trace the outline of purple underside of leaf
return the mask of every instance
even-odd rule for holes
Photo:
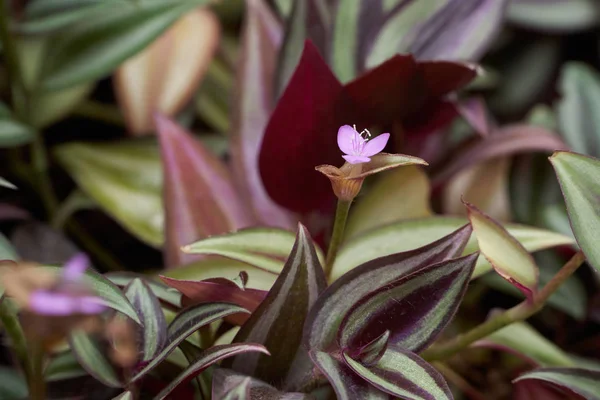
[[[574,400],[563,393],[565,392],[544,382],[532,380],[523,380],[525,381],[518,382],[513,385],[512,399],[516,400]]]
[[[216,282],[209,280],[198,281],[182,280],[161,276],[161,280],[171,287],[181,292],[185,296],[182,300],[182,305],[185,306],[202,303],[219,302],[231,303],[236,304],[252,312],[257,308],[267,295],[266,291],[255,289],[240,289],[235,283],[228,281],[230,283]],[[228,317],[229,320],[240,325],[246,321],[249,316],[244,314],[238,314]]]
[[[234,339],[234,342],[253,342],[263,344],[273,356],[267,357],[257,354],[246,354],[238,356],[226,365],[241,373],[258,378],[270,383],[277,384],[287,390],[292,390],[305,380],[311,377],[312,365],[305,350],[301,347],[303,326],[307,315],[319,295],[326,288],[326,279],[316,254],[312,240],[305,227],[299,224],[295,243],[282,271],[265,299],[242,327]]]
[[[488,136],[490,133],[490,122],[488,118],[488,112],[485,101],[482,97],[471,97],[458,103],[457,108],[460,114],[469,124],[475,131],[478,134],[484,137]]]
[[[178,314],[168,327],[166,344],[157,355],[146,364],[143,368],[136,372],[130,380],[130,382],[135,382],[141,378],[157,366],[171,354],[186,338],[199,329],[204,326],[233,314],[240,313],[248,313],[248,311],[236,305],[225,303],[210,303],[208,304],[202,304],[184,309]]]
[[[444,379],[439,372],[417,355],[396,346],[389,346],[386,352],[378,363],[372,366],[365,366],[344,353],[344,361],[353,371],[372,385],[385,392],[404,399],[416,399],[433,400],[454,399]]]
[[[432,185],[436,188],[461,171],[469,167],[494,158],[536,151],[543,152],[551,152],[558,149],[566,149],[567,147],[560,137],[541,127],[530,125],[522,125],[518,124],[503,127],[484,139],[479,139],[474,142],[469,141],[463,147],[456,151],[448,162],[440,163],[432,168]]]
[[[600,371],[596,370],[591,370],[580,368],[544,368],[531,371],[522,375],[512,382],[521,382],[531,380],[541,381],[568,392],[573,393],[588,400],[600,400]]]
[[[465,226],[429,245],[410,251],[391,255],[370,261],[355,268],[337,280],[321,295],[312,309],[305,324],[304,333],[304,343],[310,350],[335,351],[337,347],[336,342],[337,335],[343,320],[354,304],[369,294],[379,290],[421,269],[433,264],[459,256],[463,251],[472,233],[472,229],[470,225]]]
[[[384,286],[367,295],[352,305],[339,329],[338,342],[341,348],[352,354],[381,335],[387,330],[391,331],[389,343],[414,352],[420,352],[436,339],[453,317],[459,306],[478,258],[478,252],[465,257],[450,260],[428,266]]]
[[[125,294],[137,312],[142,323],[138,330],[141,334],[143,347],[143,355],[142,360],[146,361],[151,359],[162,349],[166,342],[167,338],[167,324],[160,303],[148,285],[141,278],[135,278],[125,289]]]
[[[183,253],[180,247],[211,235],[220,234],[252,225],[254,221],[252,214],[241,201],[233,185],[229,172],[222,161],[205,149],[202,144],[174,122],[163,116],[157,114],[156,123],[160,140],[163,165],[164,183],[166,259],[167,267],[174,267],[198,259],[198,256]]]
[[[273,80],[278,52],[283,34],[280,23],[263,1],[252,0],[247,2],[247,11],[242,36],[243,38],[236,87],[237,93],[234,97],[234,112],[231,139],[231,156],[233,172],[242,193],[249,199],[258,221],[263,224],[285,228],[292,228],[292,217],[272,201],[265,191],[258,169],[257,161],[264,132],[274,105],[274,93]]]
[[[315,351],[309,353],[313,362],[327,378],[335,391],[338,400],[353,400],[357,399],[374,400],[387,400],[390,398],[388,394],[381,391],[372,386],[353,371],[342,361],[325,352]]]
[[[417,26],[414,32],[408,33],[415,38],[410,47],[410,51],[417,59],[477,60],[482,56],[499,31],[508,2],[508,0],[449,0],[447,4],[425,22]]]
[[[233,356],[237,354],[249,352],[260,352],[268,355],[269,353],[264,347],[258,344],[248,343],[234,343],[234,344],[214,346],[204,351],[195,362],[189,366],[179,375],[164,389],[155,397],[155,400],[161,400],[166,398],[179,386],[189,381],[198,375],[203,371],[212,365],[225,358]]]

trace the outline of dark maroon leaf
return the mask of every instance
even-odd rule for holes
[[[312,372],[312,364],[306,352],[301,346],[303,326],[307,315],[319,295],[326,286],[326,280],[321,266],[318,260],[311,237],[304,226],[299,225],[296,241],[282,271],[265,299],[242,327],[234,339],[234,342],[256,342],[264,345],[271,352],[271,357],[254,354],[246,354],[236,357],[230,365],[238,372],[258,378],[270,383],[278,384],[287,390],[293,390],[296,384],[310,376]]]
[[[182,128],[166,117],[157,114],[156,123],[161,143],[164,177],[165,227],[165,256],[167,267],[175,267],[192,261],[199,256],[184,253],[180,250],[181,246],[189,244],[210,235],[221,234],[251,225],[254,221],[252,214],[240,200],[233,184],[228,170],[222,162]]]
[[[420,352],[436,339],[453,317],[459,306],[467,287],[479,254],[475,253],[464,257],[445,261],[425,267],[376,289],[352,305],[340,327],[338,335],[338,344],[354,358],[354,353],[382,335],[387,329],[391,332],[389,343],[410,351]]]
[[[407,399],[452,400],[453,397],[447,384],[440,373],[416,354],[396,346],[389,346],[382,358],[376,365],[366,366],[351,358],[348,354],[344,353],[344,361],[355,373],[375,387],[396,397]]]
[[[600,400],[600,371],[580,368],[541,368],[526,373],[518,377],[514,382],[520,382],[530,380],[540,381],[569,394],[574,394],[588,400]]]
[[[6,203],[0,203],[0,220],[23,220],[30,219],[31,217],[30,213],[26,210],[12,204]]]
[[[241,192],[251,205],[259,222],[264,225],[289,228],[293,225],[291,216],[272,201],[266,193],[259,174],[257,160],[264,132],[274,105],[274,96],[273,77],[275,73],[276,60],[283,33],[279,23],[264,1],[253,0],[247,2],[247,10],[243,29],[241,50],[234,101],[234,112],[231,136],[231,157],[233,172]]]
[[[433,264],[459,256],[464,249],[472,233],[470,225],[465,226],[433,243],[414,250],[382,257],[365,263],[351,270],[336,281],[321,295],[312,309],[305,323],[304,336],[304,343],[310,350],[333,351],[337,348],[337,336],[344,318],[357,302],[369,294],[395,282]]]
[[[343,87],[330,70],[312,43],[307,41],[300,62],[269,120],[265,133],[259,158],[259,168],[267,192],[278,203],[296,212],[307,212],[321,207],[334,199],[329,181],[314,170],[315,166],[323,164],[340,164],[342,160],[341,155],[337,149],[337,129],[347,122],[341,119],[337,103]]]
[[[231,303],[236,304],[253,313],[266,296],[267,292],[262,290],[246,288],[242,289],[233,282],[226,279],[211,279],[199,281],[182,280],[161,276],[159,277],[169,286],[181,292],[185,296],[182,300],[182,305],[187,306],[200,303],[219,302]],[[250,317],[246,314],[236,314],[226,318],[231,322],[241,325]]]
[[[374,400],[388,400],[390,396],[371,385],[351,370],[344,362],[337,359],[328,353],[320,351],[310,351],[310,357],[314,363],[327,378],[335,391],[338,400],[353,400],[357,399]]]
[[[513,388],[512,399],[515,400],[573,400],[573,397],[563,393],[547,384],[541,381],[527,380],[514,383]]]
[[[188,367],[180,374],[164,389],[155,397],[155,400],[161,400],[166,398],[179,386],[189,381],[198,375],[203,371],[212,365],[225,358],[238,354],[250,352],[260,352],[266,354],[270,354],[262,345],[250,343],[234,343],[234,344],[214,346],[204,351],[196,361]]]

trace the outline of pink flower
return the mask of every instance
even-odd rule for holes
[[[346,125],[342,125],[338,131],[337,141],[340,149],[345,155],[341,156],[351,164],[357,164],[371,161],[370,157],[380,153],[385,147],[390,137],[390,133],[384,133],[370,140],[368,139],[371,135],[369,131],[365,130],[360,133],[353,127]]]
[[[52,288],[46,289],[38,289],[32,292],[29,297],[29,308],[37,314],[51,316],[64,316],[76,314],[82,314],[87,315],[98,314],[104,311],[106,307],[102,299],[89,293],[82,279],[88,266],[89,262],[88,258],[83,253],[75,256],[66,263],[62,271],[62,276]]]

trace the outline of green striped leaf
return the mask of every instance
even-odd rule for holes
[[[338,78],[342,83],[346,83],[356,77],[357,73],[357,55],[359,43],[358,31],[359,25],[359,19],[361,16],[362,1],[350,0],[338,0],[335,12],[335,20],[332,35],[332,45],[331,63],[332,69]]]
[[[19,371],[13,368],[4,366],[0,366],[0,398],[7,400],[19,400],[28,398],[28,389],[27,384],[19,372]]]
[[[310,356],[315,364],[327,378],[335,391],[338,400],[353,400],[357,399],[374,400],[388,400],[389,396],[385,393],[379,390],[357,375],[349,366],[335,358],[326,352],[316,351],[311,351]]]
[[[470,225],[466,225],[437,241],[415,250],[391,255],[370,261],[356,268],[333,283],[319,298],[313,307],[306,321],[304,331],[304,341],[309,349],[319,351],[333,351],[337,346],[337,335],[345,317],[359,301],[369,294],[380,290],[391,283],[408,276],[430,265],[459,256],[463,251],[468,241],[472,231]]]
[[[489,347],[512,352],[534,364],[545,367],[567,367],[574,366],[573,360],[561,349],[552,342],[547,339],[525,322],[517,322],[497,331],[476,343],[475,346]]]
[[[383,334],[373,340],[369,343],[362,347],[355,358],[363,364],[366,365],[371,365],[377,363],[381,358],[386,351],[389,340],[390,335],[390,331],[386,330]]]
[[[394,281],[373,291],[355,303],[347,313],[339,330],[338,339],[339,346],[352,354],[379,337],[387,330],[391,331],[389,343],[410,351],[419,352],[435,340],[450,321],[456,312],[464,295],[477,259],[478,254],[473,254],[465,257],[446,261],[428,266]],[[389,318],[398,315],[402,318]]]
[[[202,304],[188,308],[179,313],[171,323],[168,328],[166,345],[147,365],[133,376],[130,381],[135,382],[152,370],[171,354],[187,337],[202,327],[227,316],[237,313],[248,313],[248,311],[238,306],[225,303],[211,303],[209,304]]]
[[[52,382],[76,378],[87,375],[87,373],[81,366],[74,355],[72,351],[67,351],[53,357],[49,362],[44,370],[45,382]]]
[[[282,400],[314,400],[313,396],[309,394],[290,392],[283,393],[276,388],[260,380],[240,374],[228,369],[219,368],[214,371],[212,378],[212,399],[236,399],[241,400],[262,399],[269,400],[273,399]]]
[[[287,230],[271,228],[250,228],[223,235],[213,236],[183,247],[183,251],[194,254],[218,255],[241,261],[270,272],[278,274],[282,269],[284,263],[294,245],[295,237],[293,233]],[[319,262],[323,262],[324,258],[321,250],[315,246]]]
[[[181,308],[181,300],[182,294],[159,281],[154,280],[147,276],[140,274],[129,272],[111,272],[103,275],[117,286],[125,287],[136,279],[142,279],[156,297],[162,301],[174,307]]]
[[[155,400],[161,400],[167,398],[171,393],[175,389],[182,384],[190,380],[212,365],[225,358],[233,356],[237,354],[249,352],[260,352],[268,355],[269,353],[262,345],[250,343],[234,343],[236,344],[214,346],[204,351],[196,361],[187,368],[180,374],[166,387],[155,397]]]
[[[332,272],[332,280],[336,279],[357,266],[370,260],[398,252],[412,250],[437,240],[464,225],[468,221],[462,218],[437,216],[433,217],[403,221],[368,231],[349,240],[343,244],[334,264]],[[546,230],[517,224],[508,224],[504,228],[513,236],[530,252],[563,245],[572,245],[576,243],[572,237]],[[491,270],[491,266],[484,256],[480,256],[472,278],[478,277]],[[476,238],[473,236],[466,247],[463,254],[469,254],[479,250]]]
[[[439,372],[417,355],[396,346],[390,346],[379,362],[373,366],[366,366],[351,358],[348,354],[344,353],[344,361],[352,370],[372,385],[385,392],[403,399],[416,400],[426,399],[435,400],[451,400],[453,397],[444,379]]]
[[[600,371],[591,370],[579,368],[547,368],[535,370],[524,374],[512,382],[518,382],[528,380],[536,380],[548,383],[564,391],[571,392],[583,397],[588,400],[600,400]]]
[[[295,244],[281,273],[267,296],[234,338],[234,342],[248,342],[259,343],[268,348],[272,356],[268,357],[258,354],[245,354],[238,356],[229,364],[233,370],[272,383],[281,383],[285,389],[293,389],[306,379],[310,379],[313,368],[307,353],[301,346],[304,323],[310,309],[326,286],[326,279],[316,254],[312,239],[305,226],[299,225]]]
[[[115,370],[103,354],[98,345],[87,333],[78,330],[72,332],[69,339],[70,346],[75,356],[80,364],[89,374],[102,383],[110,387],[118,388],[123,386]]]
[[[160,303],[148,285],[141,278],[135,278],[125,289],[125,295],[136,310],[142,323],[141,329],[143,338],[143,361],[147,361],[153,358],[164,345],[167,338],[167,324]]]
[[[580,154],[565,152],[556,152],[549,158],[554,168],[559,181],[566,204],[569,217],[574,234],[589,263],[598,271],[600,271],[600,247],[598,243],[600,236],[600,184],[598,177],[600,170],[600,160]]]
[[[230,389],[224,393],[221,399],[226,400],[245,400],[250,399],[250,386],[251,378],[246,376],[241,382]]]
[[[530,300],[537,291],[539,276],[539,270],[532,256],[527,251],[522,244],[511,235],[496,221],[469,203],[463,201],[467,209],[468,217],[474,230],[481,251],[498,274],[522,291]]]

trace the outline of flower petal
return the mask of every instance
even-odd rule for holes
[[[358,132],[352,127],[348,125],[344,125],[339,128],[338,132],[337,139],[338,146],[343,153],[348,154],[353,154],[354,147],[352,143],[356,140],[356,136],[359,136]]]
[[[44,290],[38,290],[31,294],[29,301],[29,306],[31,310],[38,314],[52,316],[64,316],[74,314],[96,314],[104,311],[105,307],[101,299],[91,296],[74,296],[63,293],[52,292]]]
[[[371,159],[368,157],[362,156],[346,155],[341,156],[348,162],[351,164],[356,164],[369,162]]]
[[[381,152],[385,147],[389,139],[390,135],[389,133],[384,133],[368,141],[364,147],[362,154],[364,156],[369,157]]]
[[[83,253],[79,253],[71,258],[64,266],[62,274],[64,279],[70,281],[75,281],[80,279],[83,275],[89,264],[89,258]]]

